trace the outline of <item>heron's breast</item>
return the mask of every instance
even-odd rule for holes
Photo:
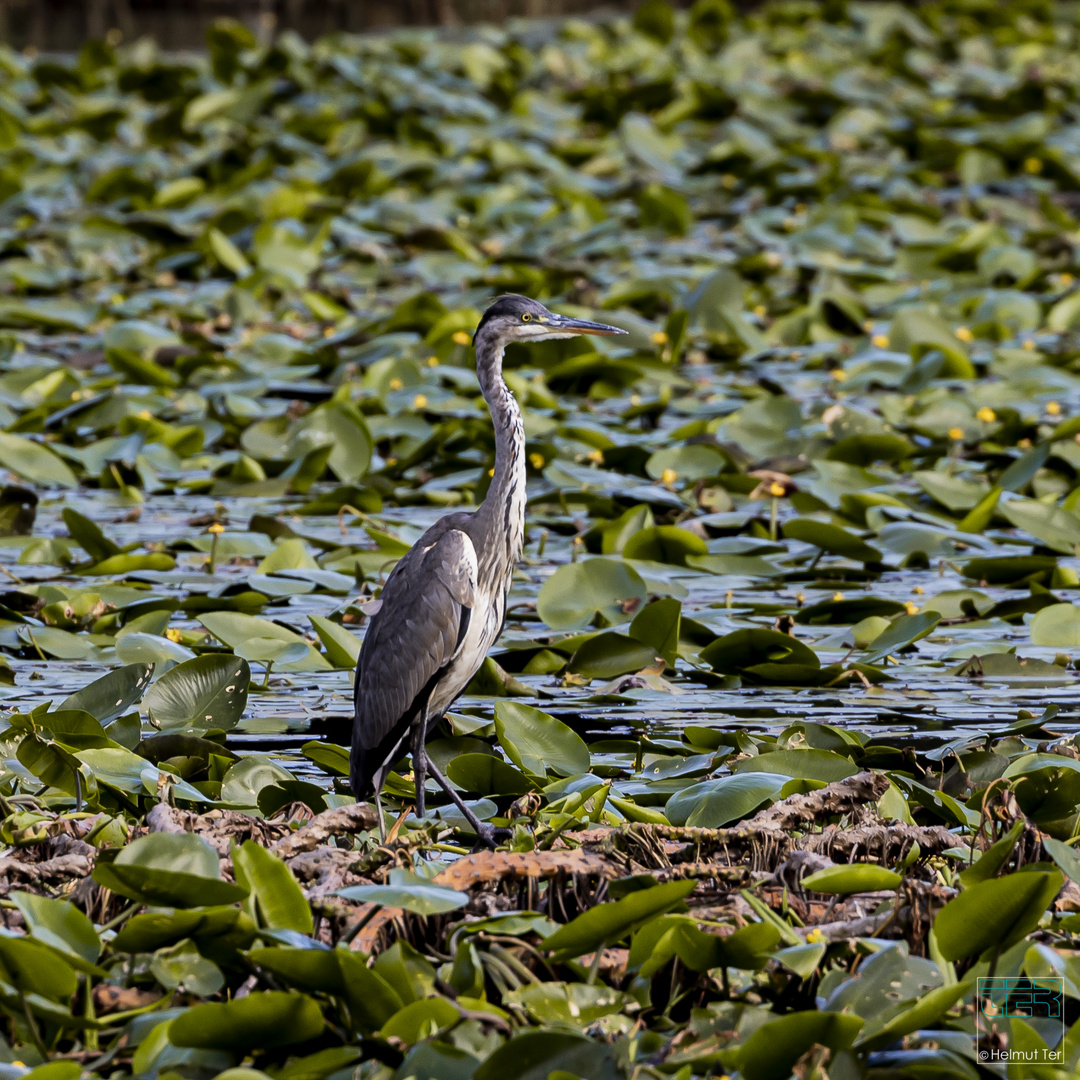
[[[505,594],[501,589],[492,594],[479,593],[465,637],[454,659],[432,695],[429,712],[431,716],[440,716],[464,690],[480,668],[501,630],[505,608]]]

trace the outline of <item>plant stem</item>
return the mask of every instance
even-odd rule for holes
[[[354,925],[345,932],[339,940],[339,944],[343,943],[349,945],[357,937],[360,932],[371,920],[381,908],[383,906],[378,904],[373,904],[370,911],[360,917]]]
[[[604,950],[604,944],[599,944],[596,949],[585,985],[592,986],[596,984],[603,952]]]
[[[39,1029],[28,1004],[23,990],[19,987],[18,992],[24,1015],[32,1041],[45,1063],[49,1060],[49,1055],[41,1036]]]
[[[92,978],[88,975],[84,979],[84,1015],[89,1020],[96,1020],[96,1011],[93,996]],[[87,1051],[99,1052],[98,1029],[91,1027],[86,1030],[84,1038],[84,1046]]]
[[[127,907],[119,914],[112,919],[97,928],[99,933],[108,930],[114,929],[125,921],[140,908],[140,903],[134,902]]]

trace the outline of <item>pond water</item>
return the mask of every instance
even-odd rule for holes
[[[1080,731],[1075,671],[1059,667],[1038,677],[982,677],[955,673],[961,655],[1019,647],[1023,655],[1053,661],[1059,650],[1031,645],[1027,627],[993,619],[937,629],[895,668],[894,680],[869,687],[854,679],[842,687],[702,686],[698,665],[683,661],[660,677],[626,676],[579,685],[557,675],[516,675],[536,696],[518,698],[560,718],[601,751],[605,740],[647,740],[662,755],[688,726],[776,736],[800,720],[821,723],[863,733],[871,746],[911,746],[923,753],[953,741],[1002,734],[1022,708],[1037,715],[1052,704],[1060,708],[1051,727],[1067,735]],[[67,536],[60,512],[69,505],[95,520],[118,545],[174,542],[178,535],[197,535],[189,521],[218,511],[234,530],[243,530],[253,514],[278,515],[307,538],[363,544],[353,517],[291,515],[304,500],[169,495],[150,499],[132,521],[132,507],[111,493],[85,491],[41,502],[34,532],[37,537]],[[240,755],[267,754],[303,779],[327,786],[329,778],[301,753],[301,746],[315,739],[348,746],[352,712],[352,671],[344,670],[273,674],[264,690],[257,665],[245,715],[228,735],[227,746]],[[681,598],[683,613],[721,634],[740,627],[771,625],[772,617],[836,595],[838,585],[827,580],[774,586],[753,579],[643,561],[635,564],[657,589]],[[517,647],[560,636],[539,623],[534,610],[540,587],[552,572],[572,559],[572,542],[534,524],[509,598],[512,613],[493,655],[505,662]],[[56,702],[99,676],[110,657],[107,648],[91,661],[15,659],[15,686],[0,689],[4,705],[26,712],[50,698]],[[253,576],[255,559],[236,559],[219,565],[212,578],[205,573],[204,554],[181,554],[176,572],[130,576],[153,596],[181,599],[197,593],[228,591]],[[313,593],[276,599],[261,615],[310,636],[309,615],[329,616],[354,597]],[[27,584],[46,582],[92,590],[94,580],[15,562],[23,541],[0,548],[0,565]],[[411,539],[443,511],[401,507],[369,517],[367,523]],[[841,661],[853,651],[838,641],[845,627],[799,626],[798,637],[815,647],[824,664]],[[864,588],[875,596],[904,603],[913,595],[911,573],[886,571]],[[922,604],[939,594],[971,585],[944,563],[935,574],[920,574]],[[455,708],[465,716],[490,720],[497,698],[467,693]],[[993,603],[1016,598],[1016,590],[981,587]],[[200,632],[198,621],[177,611],[171,626]],[[848,600],[860,593],[850,582],[841,585]],[[540,532],[546,533],[543,557],[536,556]],[[350,629],[362,638],[365,619]]]

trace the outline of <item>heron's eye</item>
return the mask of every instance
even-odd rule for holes
[[[522,321],[528,322],[532,320],[532,315],[526,312],[521,315]]]

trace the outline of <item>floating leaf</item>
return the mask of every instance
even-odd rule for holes
[[[552,629],[580,629],[599,617],[602,625],[614,625],[626,621],[641,607],[646,597],[645,583],[634,569],[622,562],[605,558],[596,558],[560,567],[542,586],[537,603],[540,616]]]
[[[881,552],[840,527],[826,523],[804,518],[790,521],[784,524],[783,530],[785,537],[809,543],[823,551],[865,563],[881,562]]]
[[[245,661],[234,656],[211,654],[186,661],[168,671],[151,686],[144,699],[145,708],[155,724],[166,730],[187,730],[197,732],[214,729],[228,730],[235,726],[242,715],[247,702],[250,671]]]
[[[545,948],[556,953],[557,958],[572,958],[619,940],[640,924],[677,906],[693,890],[695,883],[691,881],[676,881],[634,892],[611,903],[590,908],[546,939]]]
[[[96,963],[102,950],[102,944],[89,918],[69,901],[38,896],[26,892],[16,891],[9,894],[23,917],[31,937],[61,954],[71,963],[82,971],[96,971]]]
[[[468,894],[432,883],[406,871],[392,871],[390,883],[385,885],[358,885],[339,890],[336,894],[346,899],[362,903],[373,903],[391,907],[401,908],[419,915],[435,915],[459,909],[468,902]]]
[[[669,799],[665,807],[665,814],[672,825],[708,828],[717,828],[749,816],[763,804],[776,798],[787,781],[786,777],[754,773],[744,773],[704,781],[690,786]]]
[[[327,659],[336,668],[352,669],[356,667],[360,650],[360,640],[345,628],[322,616],[310,615],[309,618],[325,649]]]
[[[112,862],[99,861],[93,871],[94,880],[112,891],[141,903],[162,906],[191,907],[233,902],[246,896],[248,890],[221,880],[218,856],[202,839],[190,834],[157,833],[136,840],[121,850]]]
[[[946,904],[934,921],[934,932],[941,955],[947,960],[959,960],[1003,951],[1034,929],[1061,887],[1063,879],[1061,873],[1032,871],[977,883]]]
[[[732,769],[738,773],[769,773],[790,777],[832,782],[855,774],[858,770],[850,759],[828,750],[812,748],[777,750],[742,759],[732,764]]]
[[[590,638],[580,646],[569,661],[568,670],[589,678],[609,679],[625,673],[635,672],[655,664],[658,658],[656,650],[631,637],[611,631]]]
[[[724,674],[739,674],[744,670],[760,664],[819,666],[819,660],[812,649],[794,637],[773,630],[759,629],[744,629],[735,631],[718,639],[701,651],[700,657],[702,661],[709,664],[714,670]]]
[[[707,544],[701,538],[687,530],[674,526],[654,526],[640,530],[627,539],[622,552],[624,558],[647,560],[685,566],[689,556],[705,556],[708,552]]]
[[[801,883],[803,888],[819,892],[845,895],[883,890],[895,890],[903,881],[902,875],[879,865],[871,864],[851,864],[825,868],[804,877]]]
[[[281,663],[278,670],[291,671],[326,670],[331,666],[323,656],[290,630],[275,623],[238,612],[218,611],[199,616],[199,621],[216,637],[232,648],[236,648],[255,638],[262,638],[284,643],[304,645],[308,650],[306,658]]]
[[[59,706],[59,710],[82,710],[91,714],[103,724],[125,713],[141,700],[154,672],[154,663],[132,663],[110,672],[67,697]]]
[[[223,1003],[203,1003],[187,1010],[169,1024],[168,1035],[170,1042],[178,1046],[192,1046],[212,1049],[245,1051],[255,1048],[270,1048],[305,1042],[319,1036],[325,1028],[325,1021],[317,1003],[305,995],[269,990],[245,998]]]
[[[1013,524],[1031,534],[1042,544],[1056,551],[1074,554],[1080,541],[1080,519],[1063,508],[1032,500],[1013,499],[998,504],[998,511]]]
[[[553,717],[537,709],[516,702],[500,701],[495,705],[495,727],[499,742],[512,762],[525,773],[543,778],[549,770],[560,776],[570,776],[588,772],[590,764],[590,755],[586,744],[572,729]]]
[[[894,652],[898,652],[931,633],[940,621],[941,617],[937,611],[927,610],[916,614],[900,616],[893,621],[890,627],[874,639],[867,655],[863,657],[864,662],[871,664],[879,662]]]
[[[238,884],[249,892],[249,902],[257,911],[259,925],[272,929],[294,930],[303,934],[311,934],[313,930],[312,915],[306,899],[290,869],[276,856],[252,841],[247,841],[233,852],[233,862]]]
[[[1063,603],[1046,606],[1036,613],[1029,628],[1032,643],[1035,645],[1057,647],[1072,647],[1080,645],[1080,608],[1073,604]]]
[[[790,1075],[792,1066],[815,1044],[834,1050],[846,1049],[853,1043],[863,1025],[861,1017],[836,1013],[811,1011],[794,1013],[768,1021],[756,1029],[740,1050],[738,1060],[741,1073],[748,1080],[782,1080]]]
[[[0,465],[31,482],[47,487],[74,488],[79,481],[64,460],[45,446],[22,436],[0,432]]]

